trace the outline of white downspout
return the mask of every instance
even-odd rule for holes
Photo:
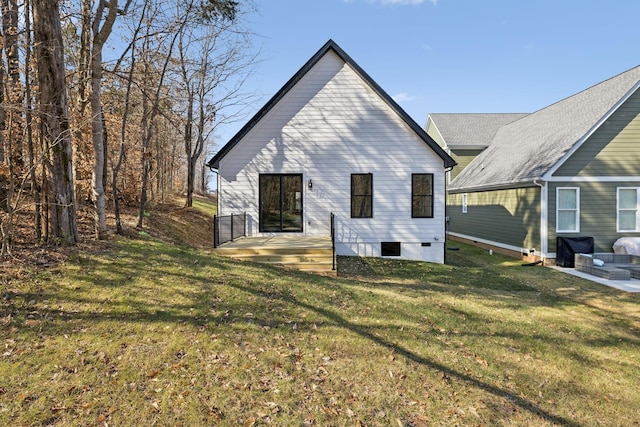
[[[541,197],[540,230],[540,256],[544,266],[544,261],[547,256],[548,252],[548,183],[543,180],[534,179],[533,183],[541,188]]]

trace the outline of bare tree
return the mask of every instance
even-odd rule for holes
[[[237,25],[254,0],[189,0],[171,4],[161,0],[135,0],[136,7],[122,17],[134,0],[77,0],[73,2],[53,2],[46,0],[0,0],[1,23],[0,48],[0,206],[1,250],[9,251],[14,221],[24,221],[24,211],[34,209],[35,240],[68,244],[78,242],[76,200],[90,199],[95,205],[95,234],[100,239],[106,235],[107,183],[107,162],[111,167],[111,185],[118,232],[122,232],[118,201],[140,202],[138,226],[142,226],[147,201],[188,187],[188,206],[196,187],[205,188],[202,158],[216,128],[233,117],[225,107],[241,104],[241,80],[250,63],[247,32]],[[104,63],[103,53],[109,47],[120,48],[120,44],[112,42],[117,22],[137,22],[130,34],[117,34],[130,42],[115,66]],[[107,140],[117,140],[119,144],[109,148]],[[243,70],[237,58],[246,59]],[[184,145],[184,156],[179,145]]]
[[[179,30],[171,35],[164,61],[160,70],[154,70],[158,74],[155,88],[144,85],[142,100],[142,118],[141,122],[142,156],[142,169],[140,203],[137,226],[142,229],[149,188],[149,179],[151,160],[151,144],[154,137],[155,124],[155,120],[160,112],[160,104],[164,87],[164,82],[168,67],[170,63],[172,53],[180,30],[186,25],[186,20],[179,24]],[[152,74],[153,62],[155,56],[150,47],[150,33],[147,33],[147,37],[144,38],[143,49],[144,60],[143,61],[143,76],[149,76]]]
[[[31,191],[35,206],[34,213],[34,224],[36,242],[40,243],[42,239],[42,218],[40,205],[41,197],[41,187],[38,183],[36,169],[36,152],[34,146],[33,132],[32,99],[32,86],[31,82],[32,76],[31,60],[32,56],[31,21],[31,4],[30,0],[26,0],[24,8],[25,12],[25,44],[26,48],[25,55],[25,116],[26,138],[29,156],[29,173],[31,185]]]
[[[92,177],[92,188],[95,206],[95,222],[96,236],[100,239],[104,238],[107,232],[106,219],[106,197],[105,193],[106,181],[106,147],[107,135],[101,97],[103,69],[102,58],[103,48],[112,31],[118,12],[118,0],[99,0],[92,20],[83,17],[83,25],[91,21],[91,43],[89,63],[91,89],[90,94],[92,138],[94,158]],[[83,15],[91,13],[91,7],[85,4],[91,0],[83,0]],[[122,12],[125,14],[132,0],[128,0]],[[83,35],[85,40],[87,31],[83,29]],[[82,50],[86,54],[87,48],[83,45]]]
[[[7,138],[5,137],[6,121],[6,109],[3,101],[0,105],[0,215],[2,211],[8,212],[8,208],[10,204],[8,200],[8,195],[9,177],[11,173],[6,160],[6,143]],[[3,100],[5,96],[4,77],[5,72],[4,63],[0,60],[0,100]],[[0,44],[0,59],[4,49]]]
[[[0,182],[0,203],[7,214],[1,215],[0,232],[2,239],[0,258],[10,254],[10,246],[13,235],[13,227],[15,208],[14,192],[17,184],[22,178],[24,165],[23,160],[23,89],[20,77],[20,68],[18,38],[18,6],[16,0],[1,0],[0,5],[2,16],[2,42],[4,49],[0,49],[6,59],[7,70],[5,75],[5,61],[1,63],[0,78],[3,80],[0,85],[0,93],[2,101],[2,112],[0,116],[0,130],[2,137],[3,146],[0,150],[0,162],[4,162],[4,168],[0,167],[0,174],[3,182]]]
[[[21,177],[24,164],[23,157],[23,103],[24,91],[20,76],[20,69],[18,17],[18,7],[17,0],[0,0],[2,12],[2,19],[3,41],[7,67],[6,92],[5,99],[8,105],[6,113],[10,116],[8,121],[10,125],[6,130],[6,142],[10,145],[12,172],[16,177]]]
[[[232,16],[222,14],[201,16],[192,2],[187,11],[196,11],[195,15],[184,17],[202,23],[199,27],[186,26],[180,36],[178,53],[180,64],[181,92],[185,94],[184,132],[183,136],[187,167],[187,185],[186,206],[191,207],[199,159],[211,136],[218,125],[228,122],[231,117],[225,114],[227,108],[249,98],[253,95],[241,92],[242,84],[251,73],[256,63],[256,54],[251,54],[249,33],[243,26],[240,10],[236,8]]]
[[[50,214],[51,232],[62,244],[74,244],[78,242],[78,236],[74,192],[74,186],[70,129],[68,115],[68,103],[65,80],[64,48],[58,3],[47,0],[33,0],[34,42],[40,93],[40,115],[42,136],[49,146],[51,158],[48,166],[52,207]]]
[[[134,72],[136,64],[136,44],[138,35],[142,28],[144,19],[149,2],[144,1],[142,11],[138,24],[135,28],[131,40],[130,44],[118,61],[113,71],[117,72],[120,65],[128,53],[130,56],[129,70],[126,81],[126,88],[120,133],[120,147],[117,161],[112,169],[112,194],[114,205],[114,213],[116,225],[116,232],[121,235],[124,233],[121,217],[118,189],[118,176],[126,158],[126,131],[130,108],[130,103],[133,81]]]

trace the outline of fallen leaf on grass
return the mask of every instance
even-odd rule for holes
[[[149,372],[148,371],[147,375],[146,375],[148,379],[152,379],[157,377],[159,375],[159,371],[154,370]]]
[[[112,406],[106,411],[101,414],[96,418],[96,422],[100,423],[104,423],[111,414],[115,411],[115,407]]]
[[[428,427],[429,425],[428,421],[429,421],[427,417],[423,415],[418,415],[411,419],[410,424],[411,426],[418,427]]]
[[[223,417],[222,413],[221,412],[218,408],[214,407],[210,407],[209,409],[209,413],[208,415],[209,419],[212,419],[218,421],[222,421]]]
[[[475,361],[479,364],[486,368],[488,367],[488,362],[485,360],[476,355],[474,355],[475,357]]]

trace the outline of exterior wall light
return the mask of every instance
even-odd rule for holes
[[[311,190],[312,190],[313,184],[311,179],[309,179],[308,182],[308,189]]]

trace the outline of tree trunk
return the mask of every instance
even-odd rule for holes
[[[203,195],[207,194],[206,175],[206,171],[207,169],[204,161],[201,160],[200,163],[201,174],[200,175],[200,193]]]
[[[31,79],[28,77],[25,80],[25,123],[27,144],[29,156],[29,170],[32,196],[34,201],[35,209],[34,227],[37,245],[42,242],[41,206],[41,188],[38,182],[36,174],[36,161],[33,136],[32,127],[33,123],[32,116],[32,100]],[[31,21],[30,10],[31,6],[29,0],[26,1],[25,8],[25,35],[26,39],[25,62],[25,75],[31,77]]]
[[[23,122],[21,113],[23,106],[23,89],[20,77],[20,67],[18,39],[19,34],[18,29],[18,6],[16,0],[1,0],[2,12],[2,21],[4,50],[7,64],[6,97],[12,117],[10,121],[11,125],[7,130],[6,135],[6,143],[11,145],[11,154],[12,172],[14,176],[19,179],[22,175],[24,167],[23,152]]]
[[[63,244],[74,244],[78,242],[78,236],[74,192],[71,140],[69,132],[68,105],[65,77],[64,50],[58,3],[47,0],[33,0],[34,28],[34,42],[40,90],[40,107],[43,135],[50,148],[51,154],[49,174],[52,207],[50,214],[51,234]]]
[[[143,99],[142,104],[143,108],[142,115],[142,176],[140,202],[140,206],[137,227],[142,229],[143,223],[144,213],[147,201],[150,161],[152,153],[150,149],[152,140],[154,135],[153,130],[154,121],[159,111],[158,104],[159,103],[164,80],[171,57],[172,52],[179,33],[186,25],[187,23],[186,19],[180,26],[173,37],[168,49],[152,100],[150,105],[147,94],[143,94]],[[144,53],[147,57],[144,64],[145,68],[149,66],[148,61],[150,54],[147,47],[143,48]]]
[[[0,103],[0,211],[8,212],[9,203],[7,199],[8,195],[8,178],[10,174],[10,169],[6,157],[5,151],[6,139],[5,135],[6,121],[6,112],[4,103]],[[4,91],[5,93],[4,83],[5,79],[4,74],[5,69],[4,64],[0,61],[0,100],[4,99]],[[0,44],[0,57],[1,59],[3,49]]]
[[[90,102],[92,115],[92,139],[94,151],[94,164],[92,176],[92,185],[95,207],[95,223],[96,237],[100,239],[105,238],[107,233],[106,218],[106,198],[105,194],[106,180],[106,143],[106,131],[101,99],[102,63],[102,54],[103,46],[110,34],[117,15],[118,0],[111,0],[108,4],[104,0],[100,0],[97,9],[93,24],[93,41],[90,60],[91,84]],[[100,28],[105,9],[109,9],[103,24]]]
[[[140,203],[137,227],[142,229],[147,200],[149,169],[149,162],[151,155],[149,148],[152,135],[152,127],[149,123],[149,117],[151,114],[146,96],[144,96],[142,103],[143,107],[142,126],[142,169]]]
[[[119,173],[126,157],[126,128],[129,116],[130,101],[131,95],[131,90],[133,82],[133,76],[136,64],[135,45],[139,32],[141,28],[148,2],[144,2],[140,21],[137,26],[132,37],[131,52],[131,60],[127,83],[124,105],[124,111],[122,115],[122,122],[120,132],[120,150],[118,160],[112,170],[112,195],[114,203],[114,213],[116,225],[116,232],[120,235],[124,235],[120,211],[120,200],[117,183]]]
[[[126,156],[126,150],[124,142],[120,145],[120,152],[118,160],[113,170],[112,177],[112,192],[114,200],[114,212],[116,224],[116,230],[117,234],[122,235],[124,234],[120,212],[119,198],[118,194],[117,183],[117,178],[122,165],[124,160]]]
[[[187,156],[187,192],[185,207],[191,207],[193,203],[193,189],[194,185],[192,161],[193,125],[193,118],[194,98],[192,89],[188,89],[187,109],[187,113],[184,138],[185,144],[185,152]],[[190,84],[187,80],[187,86]]]

